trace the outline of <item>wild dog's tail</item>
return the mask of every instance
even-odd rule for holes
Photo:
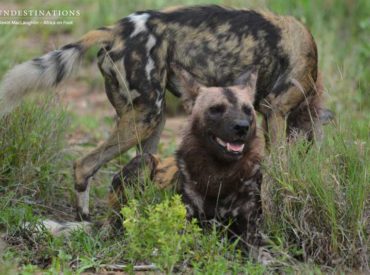
[[[35,90],[43,90],[51,87],[56,86],[71,75],[79,65],[81,58],[88,48],[94,45],[99,44],[103,45],[113,40],[113,28],[109,27],[95,30],[89,32],[82,37],[77,42],[68,44],[56,50],[50,52],[40,57],[38,57],[24,63],[17,65],[5,74],[0,85],[0,118],[11,111],[22,99],[26,95]]]
[[[86,232],[90,232],[92,229],[92,223],[88,222],[67,222],[61,223],[51,220],[45,220],[41,222],[40,226],[38,226],[34,229],[35,233],[40,232],[44,230],[46,230],[51,234],[54,236],[68,236],[73,232],[77,230],[82,230]]]

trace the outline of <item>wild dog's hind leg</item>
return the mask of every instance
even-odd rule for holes
[[[267,98],[265,104],[262,106],[260,106],[260,110],[264,115],[266,119],[267,123],[267,128],[269,140],[271,146],[275,146],[280,144],[286,141],[286,137],[287,119],[289,113],[296,108],[310,96],[311,96],[313,91],[312,86],[312,82],[309,78],[301,81],[295,80],[297,79],[292,79],[286,91],[283,91],[276,95],[273,93]]]
[[[294,109],[289,115],[287,121],[287,133],[289,140],[293,139],[297,136],[302,135],[306,137],[308,141],[313,141],[320,142],[323,137],[323,131],[322,126],[328,123],[333,120],[333,115],[330,110],[325,109],[323,106],[323,93],[324,89],[321,76],[319,73],[318,75],[312,95],[304,100],[301,105]]]
[[[148,114],[146,111],[132,110],[123,115],[118,122],[116,128],[110,137],[101,145],[85,156],[78,160],[74,163],[75,175],[75,187],[77,194],[77,204],[78,218],[83,219],[89,219],[89,186],[88,179],[103,165],[130,148],[136,145],[141,141],[149,137],[155,129],[159,121],[157,120],[153,120],[148,124],[145,119]]]
[[[315,96],[306,100],[298,107],[291,112],[288,117],[287,122],[287,132],[288,140],[293,140],[300,136],[305,137],[309,142],[314,140],[320,142],[323,136],[322,128],[322,124],[320,120],[320,109],[318,105],[318,99],[316,95]]]

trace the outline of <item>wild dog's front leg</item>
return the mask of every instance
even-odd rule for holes
[[[144,180],[148,178],[153,179],[155,175],[156,168],[158,165],[158,159],[154,155],[143,153],[145,154],[138,155],[134,158],[126,165],[123,168],[120,172],[115,175],[112,182],[111,191],[109,197],[109,202],[110,208],[112,212],[109,219],[109,224],[115,229],[122,229],[122,219],[120,213],[122,206],[126,204],[128,200],[127,191],[127,186],[136,187],[140,189],[144,188]]]
[[[271,101],[277,101],[277,99],[273,99],[269,98],[264,103],[259,106],[259,111],[263,114],[262,124],[261,124],[265,140],[266,148],[270,148],[271,146],[275,146],[281,144],[285,140],[286,134],[286,118],[285,111],[279,109],[280,105],[272,105]]]
[[[140,142],[142,140],[148,137],[154,130],[158,121],[153,120],[149,123],[145,123],[146,113],[133,110],[123,115],[118,123],[116,128],[111,136],[104,143],[84,157],[76,161],[74,165],[75,175],[75,189],[77,193],[77,203],[78,219],[89,219],[89,179],[101,166]]]
[[[267,127],[269,139],[271,146],[279,145],[287,140],[286,135],[287,122],[287,117],[289,113],[300,105],[312,92],[312,81],[309,79],[299,81],[295,79],[292,79],[287,90],[281,91],[278,94],[272,93],[268,96],[264,102],[259,108],[261,112],[265,117],[267,123]]]
[[[286,137],[286,118],[285,114],[277,110],[271,113],[267,119],[268,131],[268,135],[270,143],[271,146],[275,146],[281,144],[285,141]]]
[[[241,231],[243,226],[244,232],[240,235],[243,242],[248,248],[253,247],[259,247],[261,244],[261,234],[260,234],[262,218],[262,206],[260,201],[253,201],[255,202],[250,201],[244,205],[242,211],[239,216],[236,217],[236,222],[240,228]]]
[[[262,218],[261,186],[262,182],[262,173],[259,171],[257,171],[254,176],[244,182],[240,193],[238,194],[238,198],[233,209],[232,214],[234,217],[235,221],[232,227],[236,234],[240,236],[242,240],[243,244],[249,251],[251,247],[252,248],[257,247],[261,245],[261,234],[260,234]]]
[[[164,128],[166,119],[165,120],[165,115],[163,112],[161,115],[160,121],[153,132],[152,133],[146,140],[142,142],[142,145],[137,148],[138,153],[145,153],[156,154],[157,152],[159,142],[161,134]]]

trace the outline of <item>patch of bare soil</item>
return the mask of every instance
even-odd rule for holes
[[[13,10],[18,8],[20,6],[15,3],[0,3],[0,10]]]

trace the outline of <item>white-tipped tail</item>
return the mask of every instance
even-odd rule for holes
[[[60,223],[50,220],[44,220],[39,228],[36,230],[41,231],[45,229],[50,232],[53,236],[68,236],[73,232],[78,230],[82,230],[86,232],[90,232],[92,228],[92,224],[89,222],[70,222]]]
[[[15,67],[6,73],[0,84],[0,117],[1,117],[8,113],[29,93],[36,90],[44,90],[60,83],[64,79],[71,75],[78,66],[80,59],[82,55],[82,51],[78,44],[70,44],[58,50],[55,50],[40,57],[15,66]]]
[[[112,27],[105,28],[91,31],[86,34],[77,42],[66,45],[59,49],[50,52],[42,56],[18,65],[6,73],[0,84],[0,118],[11,111],[15,106],[21,102],[22,98],[32,91],[41,91],[57,85],[70,76],[78,66],[85,51],[92,46],[98,44],[105,44],[110,42],[113,37]]]

